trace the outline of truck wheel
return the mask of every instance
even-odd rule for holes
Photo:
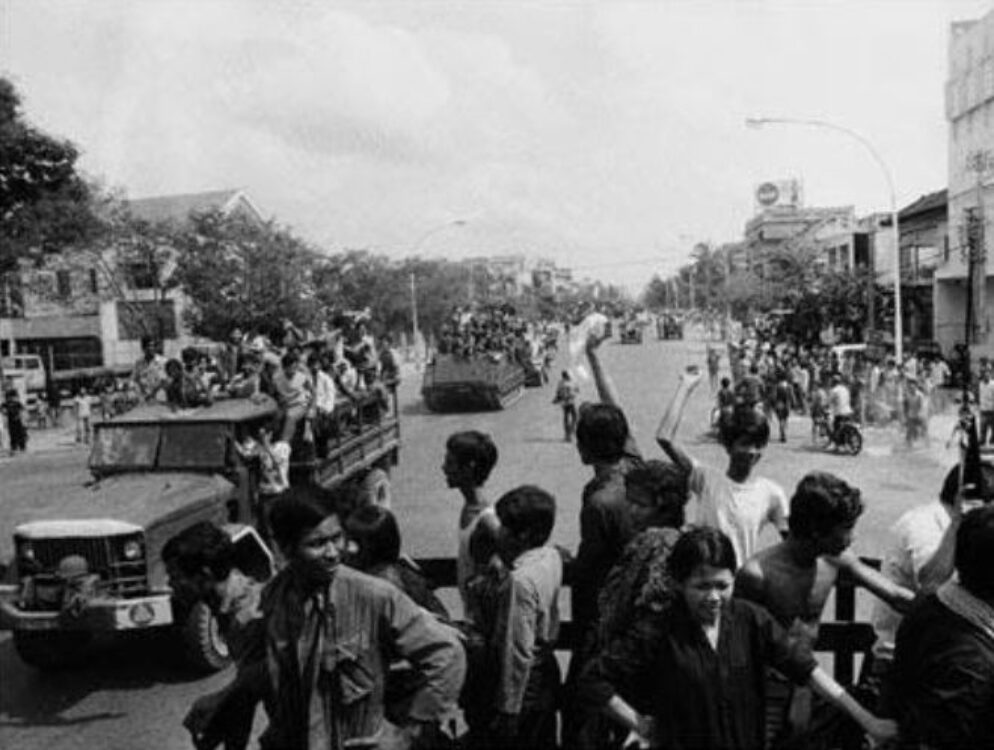
[[[87,647],[92,640],[92,633],[85,631],[40,632],[15,630],[13,634],[14,647],[22,661],[40,670],[51,671],[69,668],[77,665],[84,659]]]
[[[363,479],[361,487],[365,501],[385,509],[389,510],[392,503],[392,492],[389,477],[386,471],[380,468],[374,468]]]
[[[218,620],[208,605],[203,602],[195,602],[180,623],[180,638],[187,662],[197,670],[206,673],[219,671],[227,666],[231,660],[228,646],[221,634]]]

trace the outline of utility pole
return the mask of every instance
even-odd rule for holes
[[[418,362],[418,345],[419,331],[418,314],[416,290],[416,278],[414,270],[410,271],[410,288],[412,316],[412,347],[414,347],[415,357],[415,362]]]
[[[967,328],[965,341],[967,345],[978,343],[978,339],[982,337],[986,340],[986,306],[985,302],[986,270],[985,222],[983,177],[991,162],[990,151],[978,150],[971,153],[968,158],[968,169],[975,173],[975,207],[968,208],[966,214],[966,241],[968,260]]]

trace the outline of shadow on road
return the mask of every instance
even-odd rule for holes
[[[73,668],[60,671],[43,672],[26,665],[17,655],[12,638],[3,639],[0,646],[0,728],[52,727],[82,725],[122,718],[126,712],[102,711],[68,717],[63,715],[94,693],[135,691],[161,684],[193,682],[201,676],[184,667],[178,648],[167,631],[118,637],[96,643],[88,650],[84,662]]]

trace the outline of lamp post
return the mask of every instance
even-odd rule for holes
[[[901,271],[897,205],[893,179],[890,170],[872,143],[859,133],[846,127],[827,121],[816,119],[776,117],[763,117],[759,118],[747,118],[745,122],[748,127],[759,128],[769,124],[799,125],[827,129],[843,133],[858,141],[868,151],[883,173],[888,188],[891,219],[891,227],[894,251],[894,325],[895,357],[899,367],[903,361],[903,330],[901,288]]]
[[[415,256],[425,241],[434,235],[450,227],[464,226],[468,221],[464,219],[455,219],[433,227],[425,232],[412,244],[409,252],[411,256]],[[415,360],[417,363],[417,343],[419,335],[418,314],[416,291],[416,275],[413,269],[410,273],[410,286],[412,317],[412,327],[413,345],[415,349]]]

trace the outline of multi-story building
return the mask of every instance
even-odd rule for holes
[[[903,326],[904,335],[911,340],[938,340],[935,311],[937,298],[940,292],[936,282],[936,270],[947,261],[949,254],[947,200],[947,190],[940,190],[922,196],[899,211],[899,236],[901,265]]]
[[[945,348],[967,339],[969,257],[967,238],[971,214],[977,216],[976,225],[986,230],[983,234],[990,235],[991,218],[994,214],[994,192],[990,189],[994,181],[994,10],[981,18],[952,24],[949,32],[948,71],[945,94],[946,117],[948,122],[948,249],[936,274],[935,293],[935,336]],[[989,304],[994,298],[994,280],[991,276],[992,264],[982,251],[990,247],[990,242],[981,235],[974,245],[973,308],[971,342],[988,354],[994,353],[994,339],[991,328],[992,317]]]
[[[156,275],[140,264],[129,264],[117,247],[77,248],[47,257],[42,267],[25,262],[18,271],[0,277],[0,351],[7,355],[10,351],[39,354],[53,382],[129,371],[140,354],[140,337],[150,334],[161,337],[167,356],[176,356],[183,347],[196,342],[184,325],[183,312],[188,300],[177,289],[162,289]],[[242,191],[230,190],[186,195],[161,196],[130,201],[128,207],[134,217],[152,223],[167,220],[186,222],[192,212],[218,210],[228,216],[236,215],[262,223],[262,215]],[[154,321],[154,331],[149,331],[149,320]]]

